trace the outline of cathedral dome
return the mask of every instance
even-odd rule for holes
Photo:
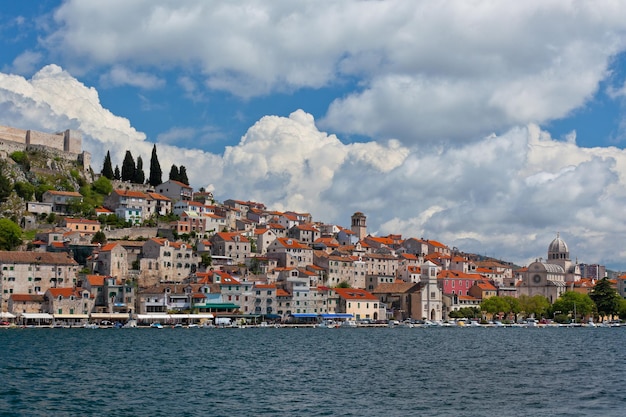
[[[557,233],[557,237],[550,243],[548,251],[550,253],[569,253],[568,247],[567,246],[565,242],[560,238],[558,234]]]

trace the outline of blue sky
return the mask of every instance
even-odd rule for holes
[[[558,231],[581,262],[602,263],[615,269],[626,269],[623,209],[626,198],[625,109],[626,81],[626,6],[619,2],[539,1],[519,2],[347,1],[321,7],[317,1],[232,2],[143,0],[96,2],[67,1],[5,2],[0,12],[0,124],[47,131],[79,129],[98,172],[107,149],[119,165],[127,149],[147,162],[152,146],[156,142],[162,166],[185,165],[193,186],[211,188],[218,199],[236,198],[261,201],[271,208],[311,212],[317,220],[348,226],[353,211],[367,213],[369,230],[378,235],[393,233],[435,239],[452,246],[524,264],[546,254],[547,246]]]

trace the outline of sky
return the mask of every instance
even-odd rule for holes
[[[279,0],[269,2],[188,0],[184,2],[157,0],[3,2],[0,11],[0,124],[49,132],[71,129],[82,131],[84,149],[92,154],[92,168],[99,173],[108,150],[114,165],[121,165],[126,150],[142,158],[147,170],[154,143],[165,177],[172,164],[185,165],[192,187],[211,190],[218,201],[233,199],[263,202],[269,209],[311,212],[315,220],[350,227],[350,215],[359,210],[367,216],[368,233],[381,236],[392,234],[436,240],[455,248],[524,265],[547,256],[547,248],[558,232],[568,245],[572,260],[626,271],[626,107],[626,2],[614,1],[353,1],[332,2]]]

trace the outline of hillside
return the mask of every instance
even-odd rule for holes
[[[23,151],[17,151],[10,153],[0,151],[0,215],[12,219],[17,222],[26,214],[26,201],[40,201],[43,193],[48,190],[80,191],[81,187],[91,184],[94,178],[93,172],[90,167],[84,170],[82,166],[76,159],[66,158],[60,153],[44,149],[30,149]]]

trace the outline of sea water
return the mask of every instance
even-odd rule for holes
[[[269,328],[226,329],[16,329],[0,331],[0,416],[482,416],[626,416],[625,364],[623,350],[626,340],[626,328],[359,328],[355,329]]]

